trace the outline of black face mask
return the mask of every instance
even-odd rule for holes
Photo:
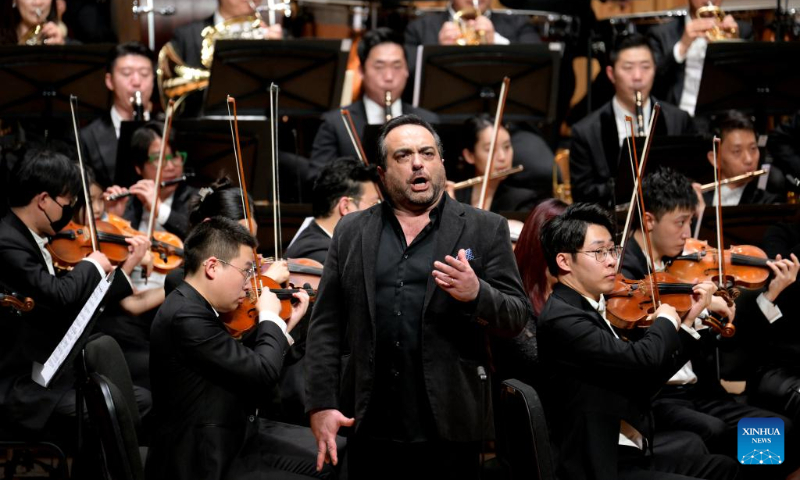
[[[54,202],[61,207],[62,213],[61,218],[55,221],[51,220],[49,216],[46,211],[44,212],[50,223],[50,225],[54,232],[57,233],[61,231],[71,220],[73,216],[74,212],[74,206],[70,204],[65,205],[61,205],[54,197],[53,200]]]

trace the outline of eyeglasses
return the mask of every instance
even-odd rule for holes
[[[254,271],[253,267],[244,269],[237,267],[234,265],[218,258],[217,259],[219,262],[232,267],[240,272],[244,278],[244,283],[248,282],[254,275]]]
[[[171,162],[175,165],[179,165],[186,162],[187,152],[183,151],[179,151],[174,155],[167,153],[166,152],[164,160],[167,162]],[[155,153],[149,155],[147,160],[149,164],[153,164],[158,162],[159,154]]]
[[[609,248],[605,248],[589,251],[578,251],[575,253],[583,253],[589,255],[594,255],[596,261],[601,262],[605,261],[608,255],[611,255],[612,259],[619,259],[622,249],[620,246],[614,246]]]
[[[57,201],[56,197],[49,196],[62,210],[67,207],[73,208],[77,205],[78,201],[78,197],[74,197],[72,201],[70,203],[63,205]]]

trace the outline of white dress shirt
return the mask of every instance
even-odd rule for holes
[[[623,107],[621,103],[615,95],[612,100],[612,108],[614,115],[618,136],[619,143],[621,146],[629,134],[630,127],[625,119],[626,116],[630,116],[633,120],[634,130],[634,135],[636,135],[637,123],[637,117],[635,113],[629,111]],[[644,99],[643,108],[644,129],[646,133],[649,128],[649,123],[652,109],[650,99]]]
[[[689,48],[686,52],[685,56],[680,54],[680,42],[676,43],[673,48],[673,56],[678,64],[683,64],[685,61],[684,76],[684,82],[681,96],[679,104],[679,108],[694,116],[702,76],[704,61],[708,45],[708,40],[704,37],[700,37],[695,39]],[[687,22],[693,21],[687,18]]]
[[[110,113],[111,120],[115,130],[115,134],[118,140],[120,136],[122,117],[119,112],[116,108],[116,106],[112,106]],[[144,110],[144,120],[149,122],[150,118],[150,112]]]
[[[386,114],[385,105],[377,103],[365,95],[363,98],[368,122],[369,125],[383,125],[386,121]],[[391,104],[391,113],[393,118],[403,115],[402,108],[402,101],[398,99]]]

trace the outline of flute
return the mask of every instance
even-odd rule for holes
[[[482,182],[483,178],[483,175],[475,177],[459,182],[458,182],[453,185],[453,190],[458,190],[469,187],[473,186]],[[520,172],[525,169],[523,165],[518,165],[502,171],[496,172],[491,175],[490,179],[504,178],[504,177]]]
[[[758,170],[729,178],[721,180],[719,185],[726,185],[739,183],[754,177],[760,176],[769,172],[765,169]],[[711,182],[706,184],[702,185],[701,190],[703,192],[712,191],[715,187],[715,182]]]
[[[194,177],[196,175],[193,173],[185,173],[183,176],[161,182],[161,188],[187,181],[190,178]],[[107,196],[105,199],[107,201],[115,201],[133,195],[130,191],[125,192]]]

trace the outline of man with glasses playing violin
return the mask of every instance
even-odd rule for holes
[[[309,298],[306,292],[293,293],[296,302],[287,320],[280,319],[281,303],[274,293],[263,288],[255,306],[256,324],[252,343],[236,340],[226,331],[223,316],[241,308],[247,296],[252,296],[253,254],[257,241],[243,226],[228,218],[214,217],[195,226],[185,243],[185,281],[170,294],[156,315],[152,330],[151,370],[157,430],[150,447],[146,475],[152,479],[193,479],[254,478],[247,475],[259,474],[266,478],[286,478],[287,470],[298,475],[291,478],[316,475],[314,465],[314,441],[309,429],[267,422],[259,418],[258,405],[271,394],[271,389],[279,379],[285,354],[293,342],[290,333],[307,310]],[[323,478],[333,478],[330,467],[319,475]]]
[[[571,205],[564,213],[545,224],[541,234],[542,246],[549,270],[558,280],[539,317],[537,335],[543,374],[541,394],[550,430],[558,477],[573,479],[603,478],[682,479],[689,477],[713,479],[735,479],[737,467],[736,462],[722,456],[703,455],[690,451],[680,456],[653,454],[648,446],[653,445],[647,416],[650,398],[670,375],[680,368],[681,360],[694,339],[687,330],[697,316],[708,304],[715,287],[707,282],[695,286],[691,310],[682,322],[673,306],[664,303],[656,309],[652,325],[639,341],[623,341],[609,324],[605,298],[615,287],[615,268],[620,252],[611,235],[612,224],[608,214],[597,205],[584,203]]]
[[[94,252],[76,264],[70,271],[56,275],[51,254],[46,247],[49,238],[62,229],[72,218],[77,201],[82,196],[80,173],[77,165],[64,155],[47,150],[32,150],[15,166],[7,194],[11,210],[0,222],[0,291],[6,290],[34,299],[35,308],[19,318],[3,311],[0,321],[0,423],[18,434],[25,433],[39,436],[44,431],[72,429],[76,410],[74,379],[70,369],[65,369],[47,389],[34,383],[31,377],[32,362],[44,363],[62,338],[96,286],[114,268],[102,252]],[[127,238],[130,254],[115,276],[105,300],[110,303],[130,295],[132,291],[129,275],[149,249],[149,242],[143,237]],[[137,398],[148,404],[139,406],[149,408],[149,395],[137,390]]]
[[[732,339],[721,340],[699,321],[694,325],[699,341],[685,364],[669,379],[653,403],[656,430],[685,430],[699,434],[711,451],[735,457],[737,436],[735,431],[739,420],[746,417],[777,417],[775,413],[737,402],[722,387],[718,379],[715,352],[716,347],[731,351],[737,346],[736,340],[748,336],[747,330],[754,323],[760,322],[766,325],[782,318],[782,313],[774,303],[778,295],[795,280],[800,264],[794,256],[790,259],[780,259],[767,263],[775,276],[763,292],[744,292],[730,308],[719,295],[713,298],[707,310],[734,320],[741,327]],[[645,176],[642,185],[646,210],[644,225],[647,229],[652,243],[653,254],[657,259],[653,271],[670,271],[670,261],[683,253],[685,244],[691,235],[690,227],[693,214],[698,203],[698,195],[687,177],[671,169],[662,168]],[[620,271],[628,280],[641,280],[650,272],[642,230],[638,224],[634,224],[634,233],[628,243]],[[787,432],[793,430],[790,420],[781,416],[785,423]],[[701,312],[700,317],[706,317],[710,312]]]

